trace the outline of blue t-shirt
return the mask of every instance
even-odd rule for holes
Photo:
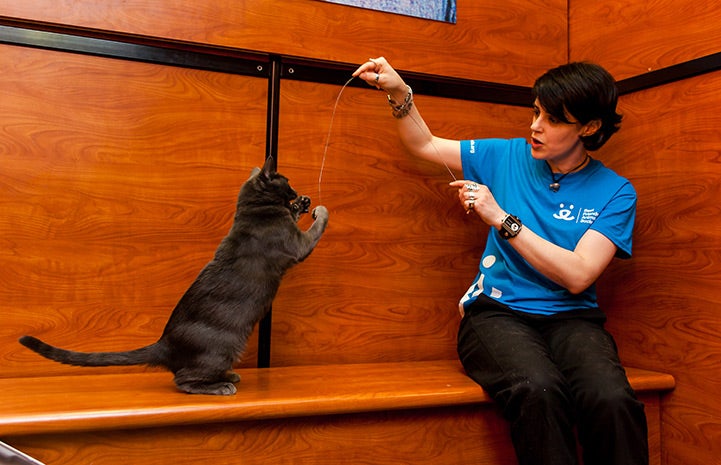
[[[504,210],[520,218],[524,225],[541,237],[565,249],[574,250],[579,240],[589,228],[604,235],[617,246],[617,257],[627,258],[631,257],[632,233],[636,208],[636,193],[630,182],[603,165],[600,161],[593,159],[582,170],[566,175],[560,183],[560,189],[555,193],[548,187],[552,182],[552,174],[546,162],[532,158],[529,144],[523,139],[485,139],[461,141],[461,155],[464,178],[486,185]],[[516,310],[536,314],[551,315],[566,311],[598,307],[595,284],[576,296],[538,272],[495,231],[491,229],[475,280],[461,301],[466,307],[482,293]]]

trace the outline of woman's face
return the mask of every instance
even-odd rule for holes
[[[579,158],[585,157],[585,150],[580,137],[587,129],[570,115],[566,115],[570,123],[563,122],[546,112],[537,99],[534,103],[534,115],[531,126],[531,152],[534,159],[546,160],[557,166],[563,166],[566,162],[570,163],[577,162]]]

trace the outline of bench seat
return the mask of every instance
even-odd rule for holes
[[[332,418],[339,445],[346,433],[347,447],[365,442],[356,435],[370,425],[374,412],[380,416],[376,426],[411,414],[412,421],[422,423],[426,417],[441,430],[446,430],[454,412],[479,412],[480,406],[492,403],[485,392],[465,375],[459,361],[440,361],[281,367],[264,369],[241,369],[238,393],[233,396],[188,395],[177,391],[168,372],[154,371],[141,373],[7,379],[0,379],[0,439],[36,455],[43,455],[44,448],[51,448],[56,455],[61,443],[67,448],[70,437],[81,438],[84,431],[93,435],[106,431],[103,441],[108,442],[112,431],[146,431],[146,438],[167,436],[169,428],[180,427],[186,432],[227,429],[226,434],[242,434],[248,437],[291,434],[282,430]],[[659,430],[658,394],[675,386],[673,376],[629,367],[626,372],[632,385],[647,404],[651,434],[657,434]],[[508,434],[495,409],[485,406],[482,414],[494,416],[494,442]],[[264,424],[263,432],[254,435],[249,432]],[[181,455],[166,463],[183,463]],[[347,433],[342,432],[343,424],[353,429]],[[460,432],[474,422],[469,419],[467,426],[458,426]],[[510,452],[507,445],[502,448],[504,454]],[[388,412],[405,412],[394,416]],[[378,457],[378,464],[387,459]]]

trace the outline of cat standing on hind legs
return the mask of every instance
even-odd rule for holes
[[[284,274],[289,268],[305,259],[313,250],[327,226],[328,212],[324,206],[317,206],[311,214],[315,220],[307,231],[303,231],[296,225],[301,215],[309,211],[310,197],[296,195],[287,178],[273,169],[274,161],[268,157],[263,168],[255,168],[240,190],[232,227],[217,249],[213,258],[203,269],[176,305],[159,340],[148,346],[124,352],[76,352],[51,346],[31,336],[22,336],[20,343],[47,358],[70,365],[87,366],[147,365],[165,367],[174,373],[176,386],[183,392],[198,394],[233,395],[240,378],[231,368],[241,356],[254,326],[269,310]]]

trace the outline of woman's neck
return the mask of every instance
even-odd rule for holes
[[[567,174],[573,172],[578,171],[584,168],[590,159],[590,155],[585,150],[580,152],[577,156],[570,156],[561,161],[553,161],[547,160],[547,164],[551,169],[553,173]]]

